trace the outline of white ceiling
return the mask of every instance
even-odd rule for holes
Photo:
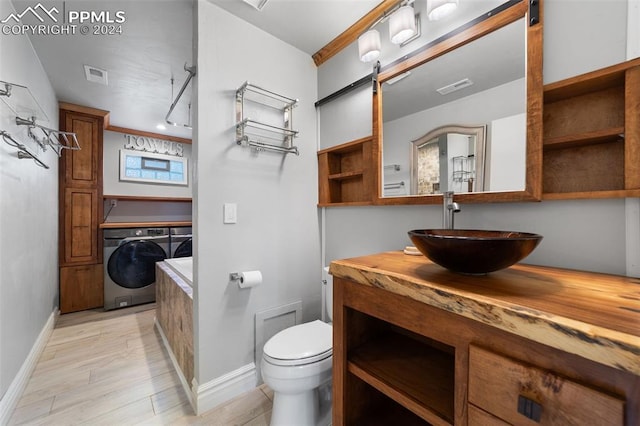
[[[260,12],[242,0],[208,0],[242,19],[309,54],[312,55],[348,28],[381,2],[383,0],[269,0]]]
[[[187,74],[183,69],[185,63],[192,65],[192,0],[136,1],[82,1],[66,0],[45,2],[47,7],[55,6],[60,11],[80,10],[117,12],[124,11],[126,19],[122,26],[122,34],[104,35],[45,35],[31,36],[32,43],[59,100],[110,111],[111,125],[187,137],[191,137],[191,130],[184,128],[168,128],[165,132],[155,128],[157,124],[163,123],[172,101],[171,77],[175,79],[173,91],[176,95]],[[85,64],[108,71],[108,86],[90,82],[85,79],[84,68]],[[184,104],[177,106],[174,121],[186,122],[188,118],[189,93],[186,93]],[[34,4],[34,0],[13,0],[17,13]],[[24,19],[34,19],[25,15]]]
[[[117,11],[123,11],[126,19],[122,24],[122,33],[111,35],[42,35],[30,37],[59,100],[110,111],[111,125],[190,138],[191,130],[181,126],[176,127],[167,125],[165,130],[157,130],[156,125],[165,124],[165,116],[188,75],[183,66],[193,64],[192,45],[194,0],[40,0],[48,8],[55,7],[60,11],[109,11],[113,17]],[[206,0],[218,6],[311,55],[336,37],[378,4],[382,0],[269,0],[261,12],[241,0]],[[499,70],[508,74],[509,65],[521,63],[523,37],[517,37],[518,47],[512,55],[506,55],[509,49],[498,48],[495,55],[473,58],[470,63],[475,66],[462,65],[467,70],[485,70],[485,76],[465,75],[473,80],[494,76],[496,68],[486,69],[478,65],[501,63]],[[185,92],[170,118],[173,122],[188,123],[191,94],[190,85]],[[108,87],[85,80],[83,65],[90,65],[108,71]],[[496,5],[500,0],[479,0],[461,5],[470,9],[473,17],[480,15],[473,8]],[[444,80],[451,79],[454,67],[458,70],[463,61],[460,55],[446,55],[455,59],[447,66]],[[12,0],[18,15],[38,0]],[[442,85],[431,69],[428,80],[431,85]],[[26,23],[38,24],[34,16],[27,14],[22,18]],[[493,86],[488,83],[475,85],[474,90]],[[424,6],[422,1],[416,1],[416,10],[422,10]],[[401,98],[398,102],[407,106],[407,99]],[[483,49],[473,49],[479,54]],[[394,91],[401,92],[400,85]],[[522,73],[521,67],[514,72]]]
[[[183,68],[185,64],[192,65],[193,0],[51,0],[41,1],[48,8],[55,7],[61,11],[108,11],[114,16],[117,11],[124,11],[126,19],[122,26],[122,33],[111,35],[45,35],[31,36],[32,42],[59,100],[110,111],[111,125],[190,138],[191,129],[167,125],[167,130],[159,130],[155,127],[163,122],[172,102],[188,75]],[[378,4],[380,0],[269,0],[261,12],[240,0],[208,0],[215,4],[311,55],[342,32]],[[190,87],[189,86],[169,119],[174,122],[187,123],[189,119]],[[88,82],[84,75],[84,64],[106,70],[108,74],[108,86]],[[30,6],[35,7],[36,0],[12,0],[18,15]],[[27,14],[22,18],[25,23],[38,24],[34,16]]]

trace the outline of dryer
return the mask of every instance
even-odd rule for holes
[[[169,253],[171,258],[178,257],[192,257],[192,227],[172,227],[170,230],[170,251]]]
[[[155,301],[155,263],[169,257],[170,249],[169,228],[124,228],[120,229],[104,229],[104,309],[108,310],[146,303]]]

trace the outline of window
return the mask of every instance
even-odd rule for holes
[[[179,185],[188,185],[188,166],[186,158],[159,154],[126,150],[120,150],[120,181],[131,181],[151,183]]]

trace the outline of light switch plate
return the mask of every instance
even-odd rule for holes
[[[223,210],[223,223],[226,224],[233,224],[237,223],[237,204],[235,203],[224,203]]]

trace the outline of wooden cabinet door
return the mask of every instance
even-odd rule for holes
[[[60,311],[64,313],[94,308],[103,306],[103,277],[101,233],[99,227],[102,217],[102,173],[103,127],[108,113],[83,107],[69,105],[70,109],[60,108],[60,130],[75,133],[80,146],[80,150],[64,150],[61,157],[59,175],[60,219],[60,285]]]
[[[60,270],[60,313],[66,313],[101,307],[103,306],[103,264],[94,264],[90,265],[63,267]]]
[[[62,243],[63,255],[61,261],[63,265],[83,263],[95,263],[99,262],[98,219],[99,198],[97,189],[91,189],[65,188],[64,193],[64,224],[60,238]]]
[[[65,150],[63,154],[64,170],[64,185],[76,187],[97,187],[102,180],[101,172],[102,154],[102,120],[98,118],[66,111],[61,111],[64,115],[64,130],[76,133],[80,148],[79,150]]]

